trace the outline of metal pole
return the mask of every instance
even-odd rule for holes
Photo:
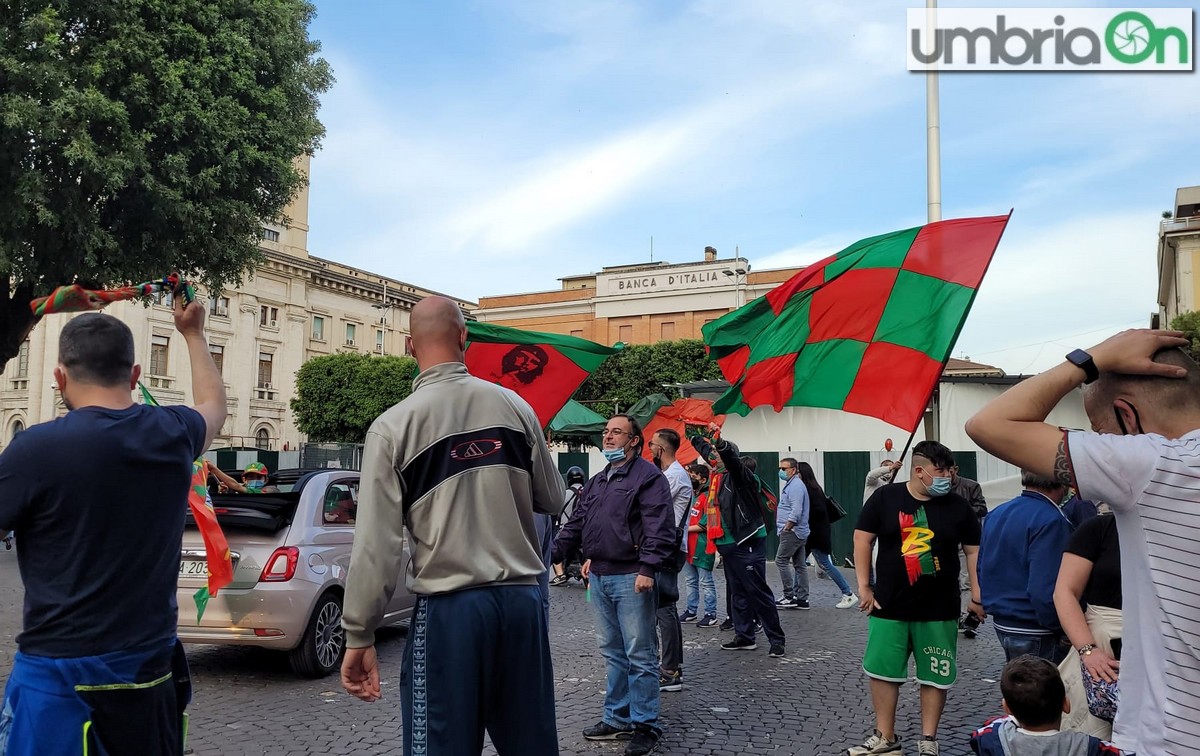
[[[941,185],[940,176],[940,131],[938,77],[936,69],[930,69],[927,73],[927,163],[928,223],[940,221],[942,217]],[[926,27],[926,39],[931,40],[936,32],[936,0],[927,0]]]

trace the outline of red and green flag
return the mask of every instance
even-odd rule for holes
[[[542,427],[546,428],[590,374],[606,359],[622,349],[623,345],[608,347],[580,338],[556,334],[529,331],[486,323],[469,322],[467,348],[465,360],[469,372],[478,377],[514,390],[535,410]]]
[[[218,594],[219,589],[231,583],[233,578],[232,554],[225,536],[218,521],[208,490],[208,462],[202,457],[193,462],[193,474],[188,496],[188,506],[205,545],[207,568],[207,583],[193,595],[197,610],[197,624],[201,620],[210,598]],[[145,405],[161,406],[145,386],[139,383]]]
[[[785,406],[823,407],[875,417],[901,428],[915,430],[943,370],[1008,221],[1008,215],[943,221],[865,239],[803,270],[766,295],[702,327],[710,358],[716,361],[732,387],[713,404],[714,414],[746,414],[756,406],[768,405],[779,411]]]

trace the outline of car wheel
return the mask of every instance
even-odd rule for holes
[[[289,661],[293,671],[304,677],[317,678],[328,676],[339,669],[345,650],[345,634],[342,625],[342,602],[336,594],[326,592],[318,602],[299,646],[289,653]]]

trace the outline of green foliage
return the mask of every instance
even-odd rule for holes
[[[1171,322],[1169,328],[1171,330],[1183,331],[1192,344],[1187,350],[1193,359],[1200,361],[1200,312],[1196,311],[1178,314]]]
[[[263,222],[282,220],[283,209],[307,181],[296,159],[315,150],[324,131],[317,118],[318,96],[332,84],[330,69],[306,31],[315,9],[305,0],[11,0],[0,5],[0,284],[0,361],[11,357],[35,324],[27,303],[58,285],[76,281],[92,288],[153,279],[175,270],[214,289],[239,280],[259,258],[257,243]]]
[[[588,378],[574,398],[579,401],[601,400],[618,402],[625,409],[648,395],[660,393],[676,396],[676,391],[662,388],[664,384],[683,383],[700,380],[718,379],[722,377],[717,364],[707,359],[703,342],[699,340],[660,341],[652,345],[630,345],[618,354],[609,358]]]
[[[305,363],[297,372],[296,395],[291,402],[297,428],[315,442],[342,442],[361,443],[372,422],[386,410],[408,396],[412,390],[412,383],[418,371],[415,358],[393,356],[370,356],[354,353],[316,357]]]

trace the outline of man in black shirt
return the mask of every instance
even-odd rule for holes
[[[908,679],[909,654],[915,657],[917,678],[921,686],[922,739],[918,744],[918,754],[937,756],[936,733],[947,693],[957,677],[955,660],[959,603],[959,548],[965,552],[972,599],[969,610],[982,618],[976,570],[980,525],[968,501],[951,492],[951,471],[955,463],[950,450],[937,442],[925,441],[914,446],[911,477],[907,482],[887,485],[877,491],[865,503],[854,534],[855,562],[862,610],[870,615],[867,646],[863,666],[868,676],[876,717],[876,731],[862,745],[848,749],[849,756],[902,752],[894,727],[900,685]],[[878,538],[875,590],[870,584],[871,544]]]

